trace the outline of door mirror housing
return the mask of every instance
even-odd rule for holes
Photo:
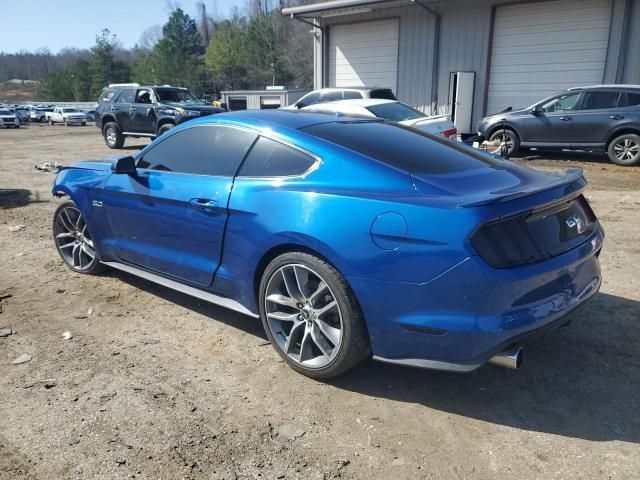
[[[114,160],[112,164],[112,172],[115,174],[127,174],[131,175],[136,173],[136,169],[135,160],[132,156],[127,156],[123,157],[120,157]]]
[[[530,114],[535,116],[540,114],[543,111],[538,107],[534,107],[529,110],[529,112]]]

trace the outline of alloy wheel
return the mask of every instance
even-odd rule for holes
[[[636,158],[640,155],[640,146],[637,142],[630,138],[624,138],[614,145],[613,150],[614,154],[619,161],[628,161],[632,160]]]
[[[265,298],[265,311],[267,324],[274,339],[281,351],[296,363],[309,368],[321,368],[329,364],[339,352],[343,337],[343,318],[336,297],[327,283],[319,274],[308,267],[300,264],[289,264],[280,268],[273,273],[267,284]]]
[[[93,242],[89,234],[86,223],[83,218],[79,210],[74,207],[70,206],[64,208],[59,211],[54,224],[54,236],[57,248],[66,263],[75,270],[82,271],[88,270],[94,264],[95,258],[95,251]]]
[[[115,145],[116,141],[116,133],[115,128],[111,127],[107,129],[106,135],[107,143],[110,145]]]

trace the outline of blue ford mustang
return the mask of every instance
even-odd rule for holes
[[[76,272],[95,274],[107,265],[260,319],[274,348],[296,371],[321,380],[342,373],[368,356],[391,363],[455,371],[469,371],[489,362],[516,368],[521,360],[521,345],[543,331],[568,321],[565,316],[597,292],[602,281],[598,259],[605,233],[581,192],[587,185],[580,171],[557,174],[539,172],[406,127],[380,121],[297,112],[272,111],[223,114],[193,121],[174,129],[146,146],[137,156],[73,163],[61,170],[53,186],[53,195],[69,197],[57,210],[52,224],[56,247],[66,264]]]

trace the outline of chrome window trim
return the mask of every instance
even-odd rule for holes
[[[322,158],[318,155],[273,134],[265,133],[259,128],[253,128],[225,122],[216,122],[211,123],[191,125],[180,130],[185,131],[193,128],[219,126],[228,127],[252,133],[258,136],[251,145],[241,162],[238,170],[234,176],[199,174],[182,172],[166,171],[137,167],[138,163],[145,157],[140,151],[140,156],[136,158],[136,168],[148,172],[158,172],[218,178],[245,179],[249,179],[256,180],[261,179],[270,180],[304,178],[319,168],[323,162]],[[264,137],[271,140],[298,151],[312,158],[314,162],[306,171],[300,174],[284,176],[242,176],[238,175],[239,171],[247,157],[251,152],[260,136]],[[146,153],[156,148],[172,136],[169,136],[151,147]]]

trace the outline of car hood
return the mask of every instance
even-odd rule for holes
[[[107,171],[111,169],[111,166],[114,160],[123,157],[127,155],[113,155],[103,159],[91,160],[80,161],[67,164],[60,167],[60,170],[73,169],[77,169],[99,171]]]
[[[427,196],[437,196],[460,208],[500,203],[564,186],[565,194],[584,188],[586,184],[581,169],[573,169],[563,173],[540,172],[505,160],[498,165],[489,165],[463,171],[441,174],[411,173],[415,189],[419,194]]]

